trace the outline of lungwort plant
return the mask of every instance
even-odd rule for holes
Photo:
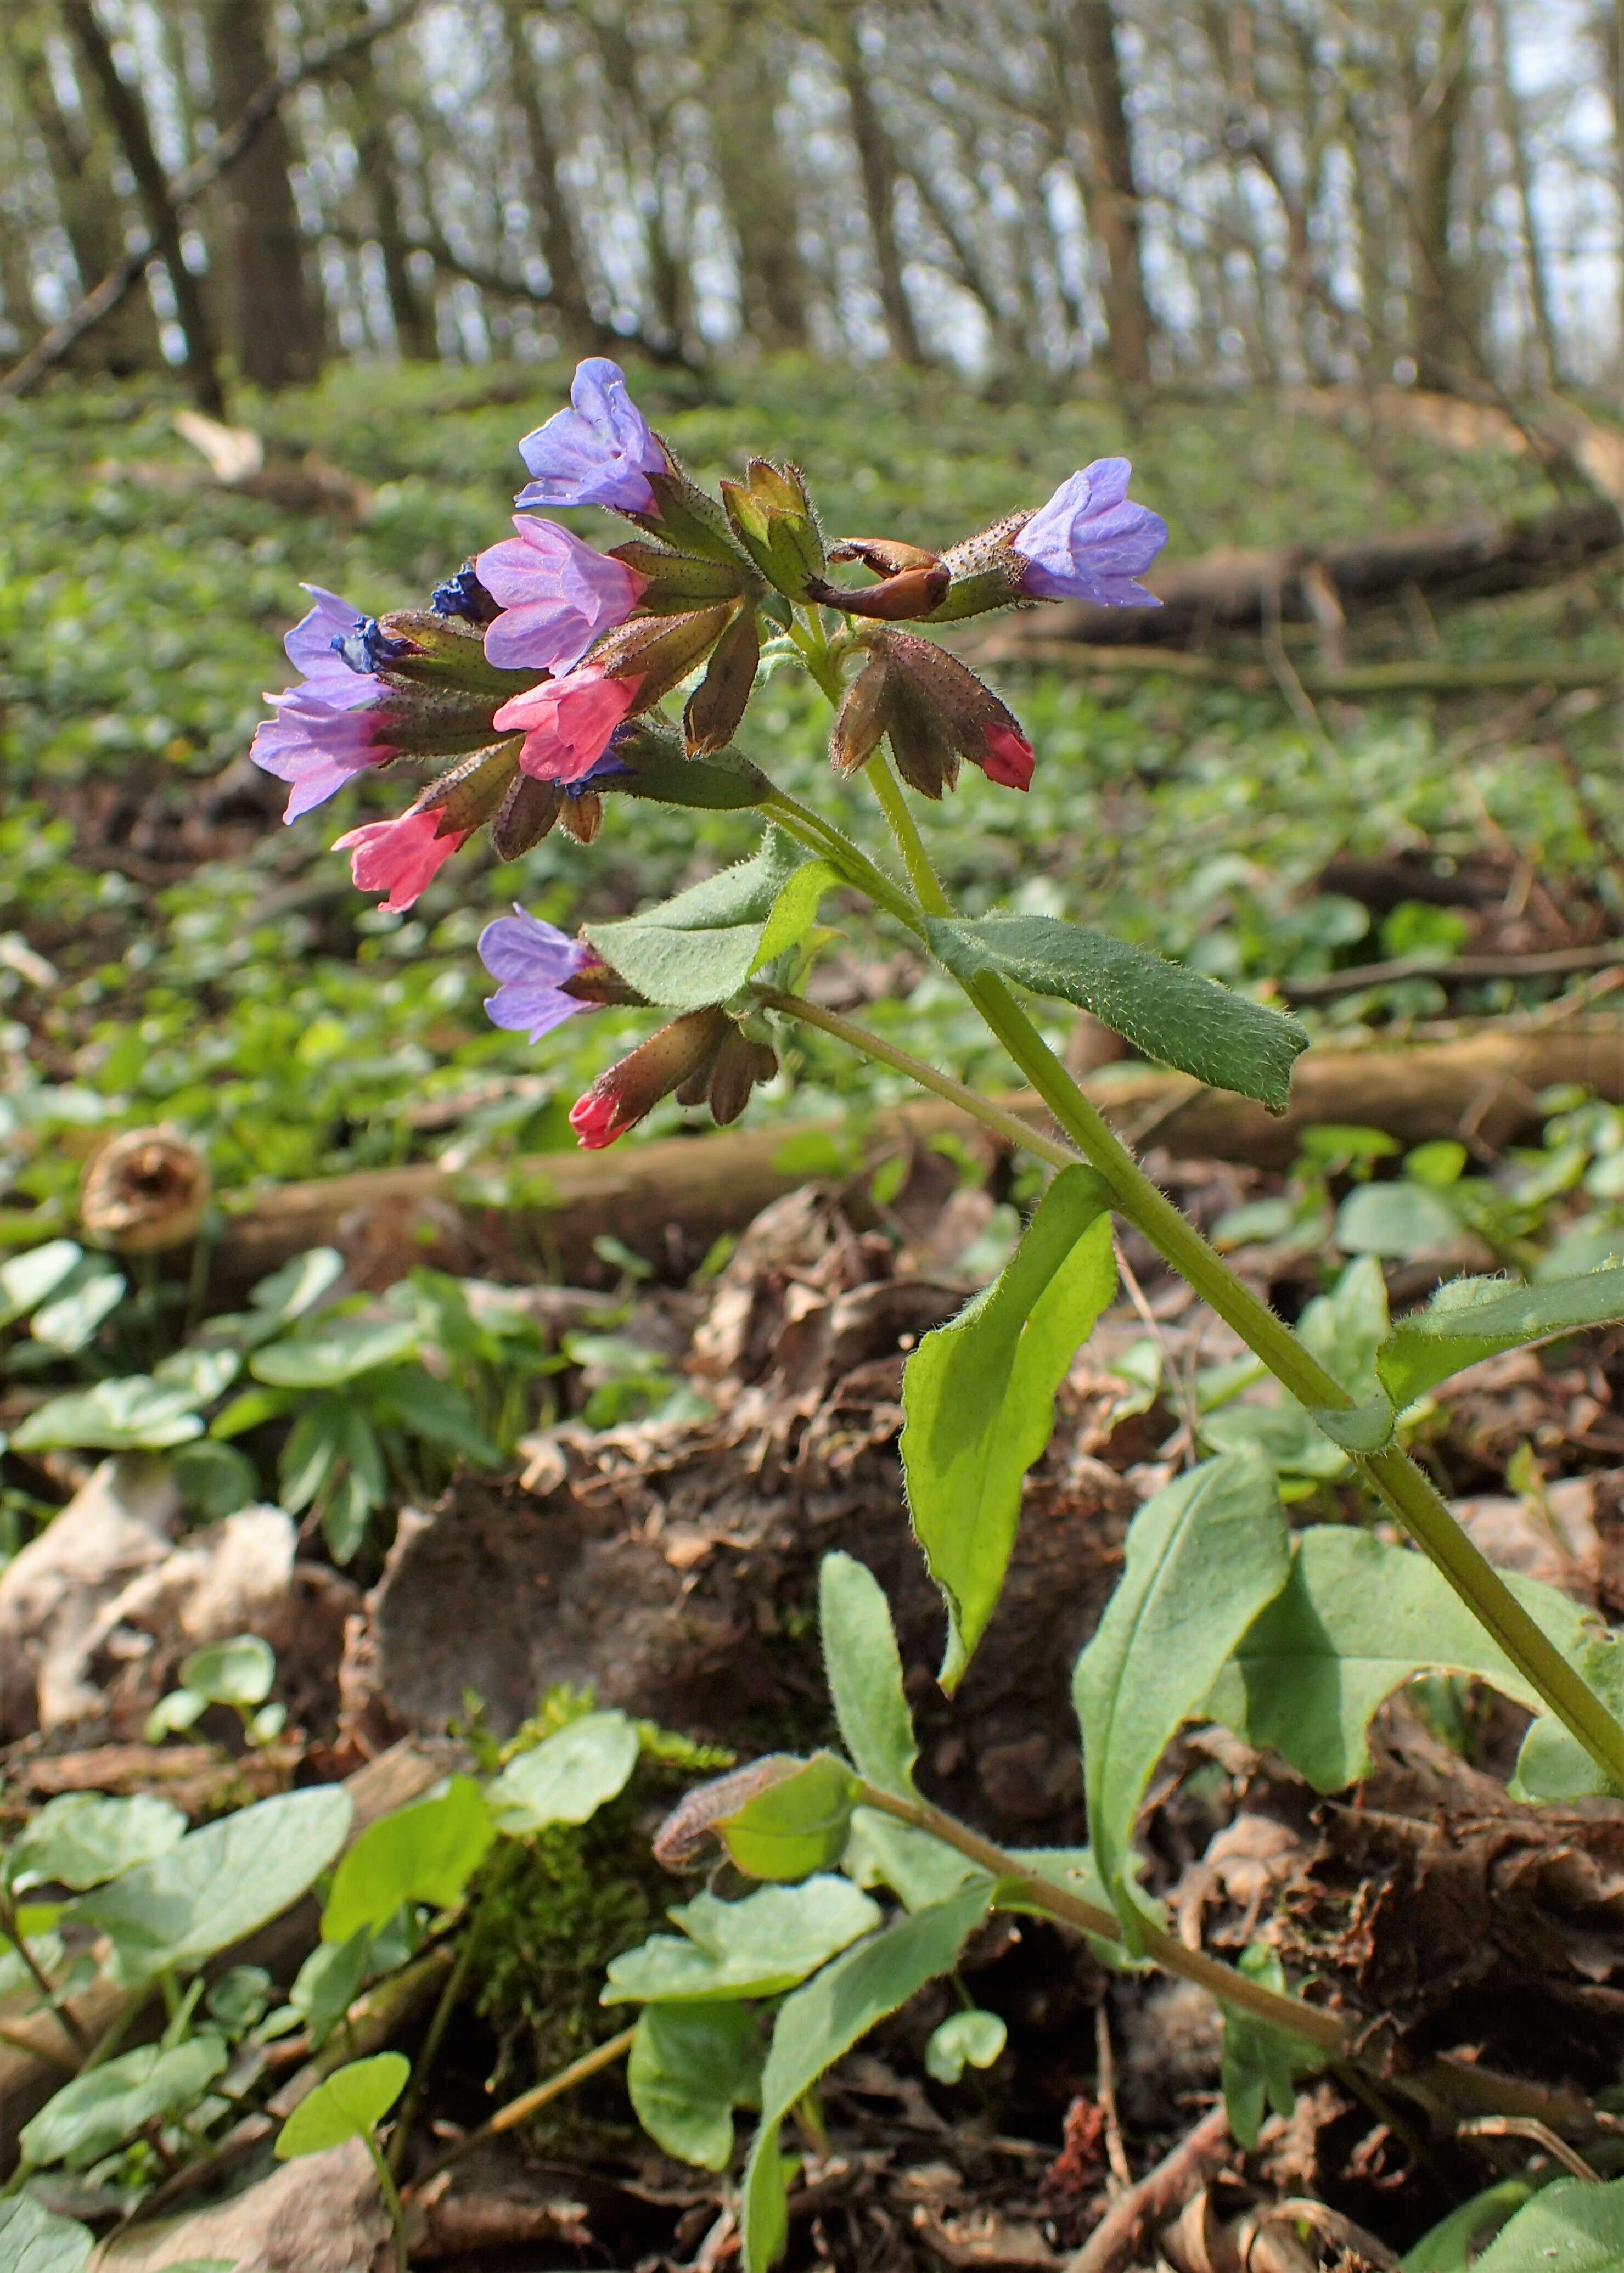
[[[1281,1751],[1316,1789],[1337,1790],[1361,1773],[1370,1715],[1401,1683],[1431,1668],[1481,1677],[1533,1712],[1516,1785],[1531,1800],[1624,1790],[1624,1668],[1618,1647],[1560,1596],[1492,1569],[1404,1447],[1403,1416],[1446,1377],[1488,1355],[1624,1317],[1624,1267],[1560,1281],[1464,1280],[1392,1325],[1378,1286],[1366,1333],[1291,1332],[1147,1176],[1070,1076],[1027,1006],[1081,1008],[1150,1057],[1282,1110],[1304,1034],[1292,1021],[1207,978],[1053,914],[960,915],[937,880],[920,819],[974,765],[998,793],[1026,791],[1039,761],[1015,714],[935,634],[992,610],[1073,600],[1139,607],[1165,526],[1128,495],[1128,463],[1103,459],[1074,474],[1050,497],[934,551],[876,536],[828,542],[800,471],[759,460],[707,495],[639,414],[613,363],[583,363],[568,408],[526,437],[516,530],[447,577],[425,608],[372,618],[324,590],[286,643],[300,675],[254,740],[257,761],[289,784],[292,821],[365,769],[441,761],[401,814],[342,836],[357,885],[403,910],[480,828],[508,860],[559,825],[584,844],[645,801],[762,815],[756,855],[643,912],[566,935],[519,909],[483,934],[493,1021],[534,1039],[604,1004],[646,1005],[655,1030],[594,1082],[569,1116],[583,1147],[612,1144],[668,1095],[730,1123],[808,1024],[935,1093],[1056,1172],[1000,1278],[908,1361],[902,1454],[914,1529],[947,1609],[944,1686],[959,1683],[998,1604],[1028,1471],[1051,1431],[1055,1392],[1114,1291],[1113,1218],[1137,1230],[1237,1334],[1281,1388],[1280,1427],[1224,1445],[1139,1511],[1118,1588],[1076,1673],[1091,1849],[1080,1854],[1006,1853],[940,1813],[914,1789],[913,1739],[884,1604],[868,1573],[837,1559],[824,1570],[824,1652],[848,1758],[765,1760],[695,1796],[666,1828],[661,1850],[680,1864],[715,1835],[762,1890],[734,1904],[702,1894],[663,1936],[614,1967],[607,1996],[641,2004],[630,2083],[655,2135],[701,2163],[726,2162],[735,2105],[761,2110],[743,2188],[746,2263],[759,2273],[784,2243],[786,2188],[778,2133],[832,2060],[957,1954],[993,1909],[1042,1912],[1132,1962],[1155,1962],[1205,1984],[1231,2016],[1225,2081],[1243,2136],[1306,2067],[1363,2056],[1341,2020],[1285,1982],[1267,1950],[1231,1968],[1170,1936],[1138,1877],[1133,1824],[1156,1762],[1183,1722],[1204,1714]],[[1053,1137],[810,997],[831,894],[931,959],[966,999],[1054,1118]],[[775,784],[766,750],[741,747],[756,686],[779,666],[804,671],[831,709],[830,794],[816,810]],[[1289,1531],[1270,1443],[1321,1444],[1326,1474],[1354,1469],[1414,1548],[1337,1526]],[[633,535],[604,551],[532,508],[616,514]],[[933,2049],[944,2074],[995,2051],[986,2015]],[[864,846],[868,797],[891,832],[894,860]],[[763,2060],[749,2005],[782,1998]],[[874,1889],[900,1900],[885,1924]]]

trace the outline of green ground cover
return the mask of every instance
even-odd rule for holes
[[[327,845],[364,814],[399,809],[401,784],[372,779],[286,832],[275,824],[165,881],[117,849],[154,815],[184,818],[246,748],[264,689],[287,679],[278,645],[311,579],[374,608],[411,604],[464,554],[504,534],[521,434],[557,404],[568,374],[343,368],[313,390],[237,409],[285,452],[315,451],[372,488],[360,519],[288,507],[214,485],[170,425],[177,398],[156,391],[67,388],[0,412],[0,646],[4,653],[7,740],[0,799],[0,1129],[1,1241],[32,1245],[64,1217],[80,1154],[106,1128],[166,1119],[203,1140],[224,1189],[429,1156],[447,1144],[487,1160],[567,1143],[566,1109],[635,1017],[579,1020],[537,1050],[485,1024],[475,937],[513,899],[560,924],[630,911],[748,846],[750,816],[697,816],[614,800],[594,848],[552,837],[512,867],[463,855],[403,919],[355,896]],[[1245,985],[1371,958],[1388,946],[1357,906],[1312,889],[1327,855],[1417,841],[1470,851],[1491,824],[1550,874],[1593,874],[1607,865],[1574,791],[1624,842],[1615,716],[1599,696],[1567,696],[1556,712],[1570,765],[1531,764],[1517,708],[1502,697],[1447,706],[1417,698],[1330,713],[1315,736],[1275,697],[1155,679],[1108,693],[1029,671],[1004,679],[1040,754],[1026,802],[973,776],[931,820],[932,844],[965,903],[1066,910]],[[1076,463],[1121,448],[1136,460],[1135,492],[1168,516],[1173,551],[1361,533],[1547,500],[1526,466],[1293,421],[1267,399],[1155,404],[1128,431],[1104,401],[989,401],[931,377],[769,365],[710,381],[635,371],[636,394],[702,480],[760,450],[802,463],[832,531],[943,541],[1047,490]],[[1617,630],[1587,592],[1561,589],[1462,611],[1441,626],[1452,657],[1605,654]],[[898,986],[864,1013],[956,1069],[1002,1079],[981,1031],[941,986],[898,970]],[[794,789],[822,766],[825,715],[803,683],[782,675],[757,709],[751,754]],[[755,1109],[829,1113],[890,1097],[871,1070],[808,1047]],[[452,1135],[422,1127],[424,1105],[486,1085],[486,1101]],[[1362,654],[1414,653],[1417,625],[1397,617],[1360,634]],[[551,1086],[488,1097],[490,1076],[539,1072]],[[1386,1009],[1426,1012],[1441,998],[1424,982]],[[854,789],[854,825],[880,843]]]

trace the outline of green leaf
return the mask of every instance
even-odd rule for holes
[[[909,1911],[922,1909],[946,1898],[970,1878],[981,1874],[960,1853],[929,1834],[870,1808],[860,1808],[853,1812],[851,1834],[841,1867],[861,1887],[883,1886],[891,1888]]]
[[[1418,1183],[1392,1182],[1362,1184],[1348,1194],[1337,1211],[1334,1236],[1344,1252],[1396,1259],[1448,1252],[1461,1238],[1463,1225],[1458,1211],[1437,1190]]]
[[[86,2225],[50,2212],[28,2194],[0,2201],[0,2265],[6,2273],[86,2273],[95,2239]]]
[[[162,1696],[147,1715],[142,1730],[144,1741],[150,1744],[159,1744],[169,1734],[184,1732],[193,1727],[207,1708],[207,1699],[186,1689],[177,1689]]]
[[[644,746],[634,749],[630,774],[613,782],[616,791],[681,806],[703,810],[741,810],[760,804],[772,785],[767,776],[746,760],[736,765],[712,760],[688,760],[676,746],[669,755],[649,751]]]
[[[85,1251],[72,1240],[58,1239],[19,1254],[0,1265],[0,1329],[10,1325],[50,1297],[68,1279],[79,1264]]]
[[[33,1819],[7,1853],[2,1875],[15,1894],[41,1884],[58,1884],[80,1892],[118,1877],[122,1872],[170,1852],[186,1834],[186,1818],[178,1808],[154,1797],[111,1797],[92,1793],[72,1793],[50,1800]]]
[[[12,1434],[11,1443],[18,1450],[83,1449],[154,1451],[167,1449],[201,1435],[204,1424],[195,1410],[196,1399],[189,1393],[141,1375],[105,1380],[88,1390],[56,1397],[25,1418]]]
[[[362,1929],[342,1944],[319,1943],[304,1960],[289,1992],[289,2002],[295,2011],[304,2016],[312,2050],[318,2050],[346,2013],[363,1986],[367,1973],[372,1939],[370,1929]]]
[[[1297,1327],[1298,1338],[1358,1403],[1374,1399],[1380,1389],[1376,1367],[1377,1352],[1389,1332],[1389,1312],[1385,1278],[1380,1262],[1372,1256],[1360,1256],[1346,1265],[1331,1291],[1306,1304]]]
[[[1140,1052],[1217,1088],[1231,1090],[1282,1112],[1288,1103],[1292,1065],[1309,1037],[1295,1021],[1232,992],[1211,979],[1110,936],[1045,916],[1001,915],[974,921],[934,918],[926,920],[929,944],[941,961],[964,983],[989,971],[1039,994],[1070,1002],[1093,1014]]]
[[[296,2107],[278,2134],[274,2149],[277,2160],[289,2160],[324,2152],[354,2139],[370,2139],[378,2123],[397,2102],[410,2075],[410,2063],[399,2052],[386,2052],[343,2066],[327,2077]]]
[[[1425,1309],[1401,1320],[1380,1347],[1376,1362],[1381,1381],[1394,1404],[1402,1408],[1453,1374],[1492,1355],[1567,1332],[1607,1324],[1624,1318],[1624,1266],[1613,1266],[1574,1279],[1520,1287],[1493,1279],[1469,1279],[1446,1283]]]
[[[827,861],[806,859],[793,842],[777,829],[769,829],[753,859],[715,874],[643,916],[586,926],[587,938],[617,973],[653,1003],[674,1009],[691,1009],[726,1001],[765,959],[795,944],[813,922],[821,893],[841,879]]]
[[[1260,1453],[1252,1451],[1205,1463],[1164,1489],[1138,1512],[1126,1534],[1124,1570],[1094,1638],[1078,1662],[1072,1689],[1083,1737],[1087,1819],[1094,1864],[1119,1913],[1131,1949],[1135,1947],[1138,1907],[1129,1889],[1131,1844],[1136,1815],[1154,1765],[1183,1722],[1203,1706],[1222,1668],[1261,1609],[1285,1585],[1290,1568],[1286,1527],[1272,1471]]]
[[[824,1665],[839,1729],[851,1759],[868,1783],[901,1797],[912,1796],[917,1751],[911,1715],[904,1691],[900,1658],[885,1594],[869,1569],[841,1551],[824,1556],[819,1572],[819,1618]]]
[[[1270,2111],[1286,2119],[1296,2107],[1296,2081],[1325,2065],[1324,2057],[1311,2045],[1234,2007],[1224,2008],[1220,2081],[1229,2127],[1237,2142],[1249,2151],[1256,2149],[1265,2113]],[[1237,1960],[1238,1971],[1280,1994],[1288,1994],[1288,1984],[1277,1954],[1265,1944],[1253,1944]]]
[[[380,1320],[342,1319],[304,1335],[284,1339],[257,1350],[249,1360],[249,1369],[255,1378],[271,1386],[300,1389],[327,1389],[411,1354],[417,1346],[418,1328],[412,1320]]]
[[[1064,1168],[1048,1189],[1003,1273],[951,1324],[926,1335],[905,1367],[902,1453],[911,1519],[931,1574],[948,1602],[950,1628],[941,1680],[949,1692],[958,1684],[996,1607],[1017,1529],[1023,1477],[1049,1441],[1055,1390],[1114,1290],[1116,1277],[1106,1188],[1092,1171],[1079,1167]]]
[[[1624,2178],[1602,2185],[1563,2178],[1543,2187],[1512,2217],[1475,2262],[1474,2273],[1618,2273],[1624,2265]]]
[[[1355,1528],[1318,1525],[1301,1535],[1285,1587],[1260,1612],[1214,1684],[1205,1709],[1252,1744],[1277,1751],[1317,1791],[1341,1791],[1369,1771],[1366,1726],[1386,1697],[1421,1671],[1444,1670],[1477,1676],[1520,1703],[1538,1710],[1540,1699],[1425,1557]],[[1564,1654],[1571,1657],[1583,1647],[1584,1613],[1557,1591],[1508,1572],[1506,1581]]]
[[[304,1313],[321,1299],[342,1277],[345,1267],[342,1253],[329,1246],[306,1251],[256,1284],[249,1294],[250,1304],[278,1323],[288,1323]]]
[[[718,1819],[713,1826],[738,1868],[750,1877],[771,1880],[800,1880],[838,1864],[846,1849],[853,1810],[862,1786],[846,1764],[831,1753],[821,1752],[759,1791],[732,1815]]]
[[[936,2082],[948,2086],[959,2083],[966,2065],[980,2070],[990,2068],[1003,2053],[1007,2039],[1007,2026],[1001,2017],[986,2010],[974,2009],[957,2012],[938,2025],[929,2040],[923,2059],[928,2073]]]
[[[180,1667],[181,1685],[214,1703],[243,1707],[258,1706],[268,1696],[275,1677],[275,1654],[268,1644],[257,1635],[244,1634],[207,1646],[191,1654]]]
[[[931,1980],[953,1969],[966,1939],[985,1918],[994,1891],[994,1880],[981,1877],[941,1903],[902,1918],[831,1962],[786,1999],[778,2011],[762,2081],[762,2119],[744,2175],[741,2211],[745,2273],[763,2273],[782,2252],[787,2238],[787,2201],[778,2147],[779,2124],[823,2073],[872,2029]]]
[[[1531,2198],[1534,2189],[1527,2181],[1513,2178],[1485,2189],[1445,2217],[1417,2241],[1402,2260],[1402,2273],[1467,2273],[1485,2247],[1512,2215]]]
[[[334,1860],[347,1836],[353,1810],[342,1788],[327,1785],[282,1795],[249,1806],[187,1834],[170,1851],[139,1866],[74,1905],[73,1917],[106,1932],[114,1943],[119,1977],[128,1984],[142,1984],[164,1970],[187,1971],[258,1929],[296,1902]]]
[[[49,1300],[35,1308],[30,1324],[31,1336],[48,1347],[70,1354],[83,1349],[126,1292],[124,1274],[105,1257],[86,1255],[54,1289]]]
[[[170,2118],[194,2106],[229,2061],[229,2048],[222,2036],[206,2030],[167,2050],[159,2044],[146,2044],[85,2072],[64,2087],[20,2132],[19,2142],[25,2159],[36,2169],[61,2161],[79,2169],[96,2161],[155,2119]]]
[[[1232,1405],[1202,1417],[1199,1426],[1202,1441],[1218,1452],[1237,1454],[1254,1448],[1262,1452],[1278,1472],[1323,1481],[1334,1481],[1347,1472],[1348,1459],[1340,1444],[1329,1440],[1308,1412],[1293,1400],[1286,1399],[1271,1405]]]
[[[503,1454],[481,1429],[469,1396],[455,1383],[432,1376],[419,1365],[396,1367],[382,1377],[371,1399],[371,1416],[379,1426],[395,1427],[418,1439],[462,1454],[484,1467],[500,1466]]]
[[[345,1943],[364,1926],[379,1931],[408,1902],[424,1902],[443,1909],[455,1904],[497,1835],[482,1790],[471,1778],[456,1774],[441,1795],[395,1810],[368,1827],[347,1852],[336,1871],[321,1920],[321,1939],[327,1943]]]
[[[1538,1802],[1563,1801],[1589,1797],[1617,1797],[1612,1782],[1598,1763],[1553,1714],[1543,1711],[1526,1732],[1508,1791],[1514,1798]],[[1624,1718],[1624,1640],[1615,1632],[1587,1630],[1575,1649],[1565,1650],[1589,1686],[1599,1696],[1615,1718]],[[1531,1582],[1524,1580],[1516,1587],[1520,1595]],[[1556,1601],[1567,1605],[1567,1597],[1557,1595]]]
[[[211,1402],[229,1386],[241,1371],[243,1361],[240,1350],[215,1346],[181,1349],[163,1360],[155,1367],[154,1378],[167,1385],[184,1391],[199,1407]]]
[[[658,1935],[610,1961],[601,2001],[605,2005],[628,2002],[661,2003],[763,1998],[782,1994],[861,1937],[872,1932],[882,1922],[879,1907],[843,1876],[818,1875],[792,1886],[767,1886],[737,1902],[726,1902],[707,1892],[669,1914],[682,1936]]]
[[[640,2016],[628,2064],[628,2085],[633,2106],[645,2130],[667,2154],[700,2167],[719,2172],[728,2165],[733,2149],[733,2108],[758,2106],[763,2050],[753,2012],[736,2001],[710,2004],[650,2006]]]
[[[211,1522],[219,1520],[252,1504],[258,1496],[258,1476],[252,1462],[234,1447],[206,1437],[177,1449],[171,1462],[171,1475],[189,1512],[197,1519]]]
[[[635,1726],[622,1712],[614,1709],[583,1716],[516,1758],[486,1786],[485,1797],[497,1830],[508,1835],[523,1837],[556,1824],[582,1825],[624,1789],[636,1764],[641,1747]]]

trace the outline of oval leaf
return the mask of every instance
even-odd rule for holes
[[[20,2144],[26,2160],[38,2169],[60,2161],[81,2168],[99,2159],[154,2119],[172,2117],[193,2106],[228,2063],[229,2051],[223,2037],[207,2030],[167,2050],[158,2044],[144,2045],[85,2072],[63,2088],[20,2132]]]
[[[95,2244],[91,2230],[78,2222],[49,2212],[32,2196],[25,2194],[0,2202],[0,2264],[7,2273],[84,2273]]]
[[[73,1793],[51,1800],[35,1815],[7,1853],[4,1875],[14,1893],[41,1884],[58,1884],[80,1892],[117,1878],[124,1872],[170,1852],[186,1834],[186,1817],[169,1803],[152,1797],[111,1797],[92,1793]]]
[[[838,1551],[823,1557],[819,1572],[819,1621],[825,1669],[842,1738],[859,1771],[869,1783],[904,1798],[912,1796],[917,1751],[911,1715],[904,1690],[900,1658],[885,1594],[869,1569],[850,1557]]]
[[[715,1827],[738,1868],[752,1878],[772,1880],[799,1880],[838,1864],[848,1840],[853,1810],[863,1788],[850,1768],[834,1755],[822,1752],[759,1791],[731,1815],[717,1819]]]
[[[628,2085],[633,2105],[644,2128],[665,2152],[699,2167],[718,2172],[726,2168],[733,2149],[733,2109],[758,2104],[764,2048],[752,2012],[736,2001],[705,2005],[651,2006],[640,2017],[628,2064]]]
[[[56,1397],[22,1420],[11,1438],[17,1449],[34,1451],[57,1449],[166,1450],[201,1435],[204,1425],[195,1408],[198,1399],[186,1389],[163,1384],[145,1375],[103,1380],[89,1390]]]
[[[925,2067],[929,2076],[946,2086],[959,2083],[966,2065],[980,2070],[991,2067],[1003,2052],[1007,2038],[1006,2024],[999,2015],[976,2008],[952,2014],[934,2030],[925,2050]]]
[[[444,1909],[455,1904],[496,1836],[483,1792],[471,1777],[454,1775],[443,1794],[392,1812],[367,1827],[344,1857],[335,1874],[321,1920],[321,1937],[327,1943],[344,1943],[363,1928],[381,1929],[407,1902],[420,1902]]]
[[[250,1358],[250,1372],[270,1386],[302,1389],[327,1388],[408,1356],[417,1346],[418,1329],[412,1320],[336,1320],[323,1330],[268,1344]]]
[[[669,1914],[682,1936],[658,1935],[611,1961],[601,2002],[693,2002],[776,1996],[796,1985],[835,1954],[882,1924],[879,1907],[843,1876],[817,1875],[794,1886],[767,1886],[738,1902],[726,1902],[706,1892]]]
[[[485,1797],[498,1830],[510,1836],[524,1836],[555,1824],[581,1825],[623,1789],[637,1762],[640,1746],[635,1727],[624,1714],[617,1710],[590,1714],[567,1726],[513,1760],[486,1788]]]
[[[400,2098],[410,2074],[410,2063],[399,2052],[387,2052],[343,2066],[324,2080],[296,2108],[279,2133],[274,2150],[278,2160],[289,2160],[327,2151],[355,2138],[371,2138],[376,2126]]]
[[[212,1702],[237,1707],[260,1705],[270,1692],[275,1672],[275,1655],[268,1644],[257,1635],[244,1634],[204,1647],[188,1656],[182,1665],[179,1677],[184,1687]]]

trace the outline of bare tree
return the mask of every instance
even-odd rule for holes
[[[273,116],[241,162],[220,186],[229,304],[238,364],[245,379],[271,389],[315,378],[322,360],[322,324],[306,272],[304,247],[289,179],[291,152],[281,116]],[[206,0],[205,19],[217,119],[222,128],[238,115],[273,71],[266,0]]]

